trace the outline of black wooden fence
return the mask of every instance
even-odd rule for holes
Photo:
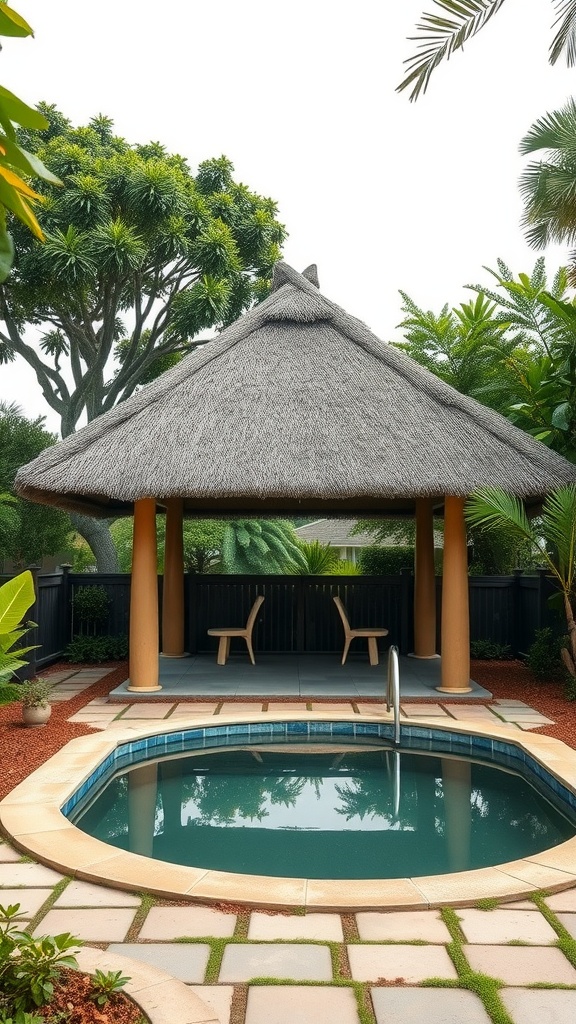
[[[342,627],[332,598],[338,594],[347,608],[352,625],[389,628],[389,642],[397,644],[402,653],[408,653],[413,647],[413,574],[407,569],[394,576],[281,576],[187,575],[186,580],[186,649],[193,654],[214,652],[218,641],[206,635],[209,627],[243,625],[258,593],[265,596],[256,627],[255,639],[258,651],[278,653],[336,653],[342,650]],[[482,640],[509,646],[514,655],[525,654],[537,629],[550,625],[560,631],[561,620],[548,604],[554,588],[544,569],[533,575],[525,575],[518,569],[512,576],[470,577],[471,641]],[[58,659],[74,633],[79,631],[74,614],[74,597],[79,587],[103,586],[109,595],[108,618],[97,625],[98,634],[117,635],[128,634],[130,587],[129,574],[73,574],[66,570],[41,576],[35,571],[37,602],[27,616],[39,625],[30,634],[29,642],[41,645],[24,674],[29,675],[38,668]],[[437,577],[439,641],[442,577]],[[159,576],[159,594],[162,598],[162,580]]]

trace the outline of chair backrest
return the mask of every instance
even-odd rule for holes
[[[252,631],[255,621],[257,615],[259,610],[265,599],[264,595],[258,595],[250,611],[247,621],[246,625],[246,629],[249,633]]]
[[[346,610],[341,600],[338,596],[334,596],[333,600],[336,606],[341,617],[345,632],[348,633],[350,630],[350,625]]]

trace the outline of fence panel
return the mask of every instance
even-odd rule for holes
[[[515,617],[514,604],[516,597],[515,576],[490,576],[488,577],[470,577],[470,640],[485,640],[515,648]]]
[[[32,631],[29,642],[39,644],[34,660],[36,667],[41,667],[57,659],[62,653],[68,641],[67,619],[65,604],[66,592],[65,577],[63,573],[56,573],[37,576],[37,600],[32,616],[38,624],[38,628]]]
[[[127,635],[129,631],[129,611],[131,578],[130,574],[80,574],[70,574],[69,578],[70,588],[70,618],[69,635],[80,633],[80,624],[74,617],[74,600],[79,587],[101,586],[106,590],[109,600],[108,617],[96,625],[95,632],[101,635]]]

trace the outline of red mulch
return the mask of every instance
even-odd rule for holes
[[[106,695],[127,678],[127,664],[123,663],[112,668],[107,676],[69,700],[53,702],[51,718],[44,728],[31,730],[23,725],[21,718],[21,705],[17,703],[0,706],[0,748],[1,752],[0,799],[4,798],[15,786],[71,740],[77,737],[95,733],[90,727],[77,723],[70,723],[65,720],[96,697]],[[44,677],[49,678],[50,673],[46,672]]]
[[[140,1024],[143,1016],[139,1007],[123,993],[112,993],[106,1005],[100,1006],[88,997],[93,990],[91,976],[70,969],[63,969],[60,981],[54,982],[54,995],[49,1004],[33,1011],[39,1016],[46,1020],[47,1024],[65,1019],[66,1024]]]

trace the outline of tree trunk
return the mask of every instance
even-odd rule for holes
[[[98,572],[119,573],[119,566],[117,553],[111,537],[108,520],[100,520],[73,512],[70,517],[74,527],[86,541],[89,545],[96,559]]]

